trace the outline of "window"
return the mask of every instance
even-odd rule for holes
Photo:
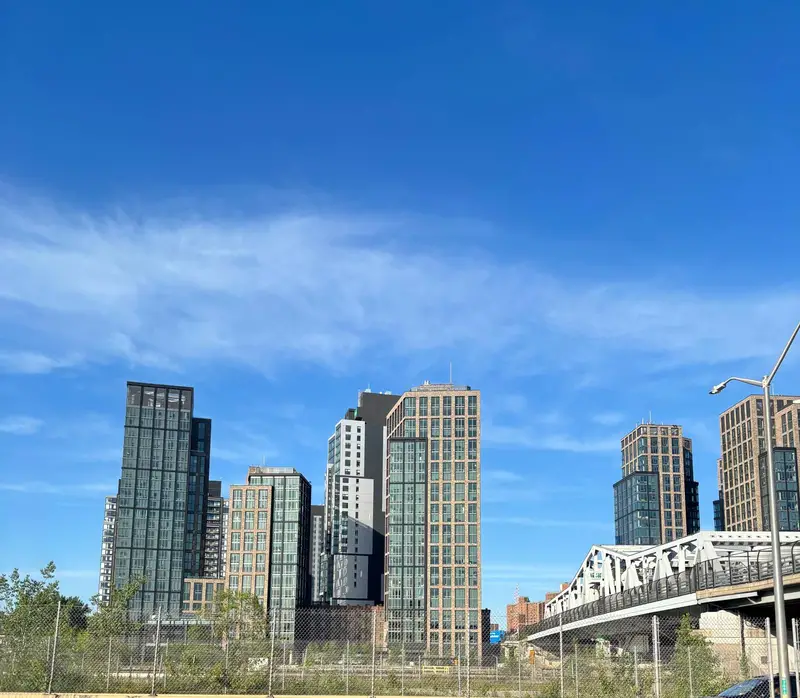
[[[266,509],[268,506],[268,499],[269,491],[264,489],[260,489],[258,493],[258,508],[262,509]]]
[[[477,525],[470,524],[468,527],[468,542],[471,544],[478,544],[478,529]]]
[[[471,481],[468,485],[468,499],[471,503],[477,501],[477,483]]]
[[[460,438],[464,438],[465,434],[465,420],[462,418],[455,418],[455,437]]]
[[[232,508],[235,509],[242,509],[242,491],[237,489],[233,491],[233,495]]]
[[[233,532],[231,535],[231,550],[237,550],[237,551],[241,549],[241,533]]]
[[[266,550],[266,533],[257,533],[257,550]]]
[[[415,419],[406,419],[404,423],[404,437],[408,438],[412,438],[416,436],[416,423]]]
[[[244,526],[245,530],[252,530],[254,527],[254,511],[245,511],[245,524]]]
[[[240,570],[240,554],[236,553],[231,553],[229,563],[230,571],[238,573]]]
[[[471,417],[477,415],[477,395],[468,395],[468,413]]]
[[[439,564],[439,547],[431,545],[430,550],[430,565],[434,566]]]
[[[245,505],[245,509],[253,509],[255,506],[255,492],[251,489],[246,490]]]
[[[465,494],[464,483],[456,482],[454,492],[455,490],[455,501],[459,502],[465,500]]]
[[[452,408],[452,396],[444,396],[442,406],[442,414],[445,416],[450,416]]]
[[[468,480],[477,480],[477,462],[473,461],[468,461]]]
[[[242,523],[241,511],[234,511],[231,515],[231,525],[232,529],[241,529]]]
[[[468,442],[468,458],[471,460],[477,460],[477,452],[478,448],[476,439],[470,439]]]
[[[459,461],[455,463],[455,467],[454,480],[465,480],[465,465],[463,461]]]
[[[266,530],[267,526],[267,511],[259,511],[258,514],[258,526],[257,526],[259,530]]]
[[[404,417],[414,417],[416,414],[416,398],[412,397],[404,397]]]
[[[428,412],[428,397],[420,397],[418,401],[419,416],[427,416]]]

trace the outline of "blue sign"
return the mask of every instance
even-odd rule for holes
[[[500,630],[490,631],[490,644],[496,644],[500,643],[504,640],[505,636],[505,631]]]

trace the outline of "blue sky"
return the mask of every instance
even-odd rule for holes
[[[114,491],[119,473],[125,379],[194,384],[198,414],[214,419],[212,474],[228,483],[239,480],[252,461],[294,466],[310,476],[319,502],[328,434],[361,389],[401,391],[424,380],[445,381],[451,360],[455,379],[483,390],[484,601],[497,611],[519,591],[535,598],[572,575],[591,544],[613,541],[612,484],[619,476],[618,439],[642,419],[682,423],[694,441],[704,529],[712,526],[718,412],[745,393],[736,387],[713,399],[707,387],[733,373],[757,376],[766,371],[799,315],[797,182],[800,54],[794,34],[800,7],[790,2],[672,4],[476,2],[243,2],[227,8],[212,2],[110,4],[87,0],[69,8],[33,0],[0,9],[0,485],[0,569],[34,570],[55,559],[67,591],[89,596],[96,586],[103,495]],[[798,391],[800,360],[791,356],[775,385],[780,392]]]

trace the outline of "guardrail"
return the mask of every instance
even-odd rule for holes
[[[773,572],[770,549],[756,552],[738,552],[719,557],[715,560],[701,563],[684,572],[653,581],[636,588],[605,596],[564,612],[546,618],[542,621],[521,631],[521,635],[530,635],[574,622],[667,599],[674,598],[710,589],[748,584],[761,581],[771,581]],[[782,570],[784,574],[800,574],[800,551],[794,552],[798,542],[789,545],[789,555],[782,554]],[[762,562],[762,558],[771,558]]]

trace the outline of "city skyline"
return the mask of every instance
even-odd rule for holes
[[[776,399],[781,399],[786,406],[783,412],[779,411],[776,417],[776,429],[781,430],[781,413],[783,416],[783,423],[782,434],[778,436],[776,442],[779,447],[794,440],[796,432],[795,427],[796,422],[790,416],[787,423],[787,416],[790,412],[796,416],[797,406],[790,407],[787,396],[776,396]],[[535,597],[543,597],[553,589],[558,587],[563,580],[563,576],[556,581],[556,577],[552,575],[541,580],[536,580],[539,585],[535,585],[531,588],[537,589],[537,593],[531,593],[526,590],[532,585],[523,585],[523,590],[528,595]],[[230,484],[226,483],[224,488],[220,482],[212,479],[209,480],[210,489],[209,492],[209,498],[219,497],[218,492],[224,492],[226,487],[237,484],[239,485],[246,480],[246,475],[240,474],[239,478],[234,477]],[[496,595],[494,600],[490,604],[494,613],[502,613],[502,609],[507,604],[508,598]],[[373,395],[387,398],[393,403],[399,401],[403,394],[390,394],[374,393]],[[702,530],[714,530],[713,516],[703,518]],[[324,498],[324,494],[319,493],[324,492],[324,488],[317,487],[312,489],[312,500]],[[630,433],[636,434],[637,430],[649,426],[659,426],[642,421],[643,422]],[[724,419],[725,414],[735,409],[736,403],[732,407],[726,408],[720,416]],[[758,397],[754,395],[743,399],[739,402],[744,403],[750,400],[754,400]],[[370,391],[359,391],[359,405],[362,396],[365,394],[370,395]],[[210,419],[198,420],[203,422],[210,431]],[[149,385],[147,384],[129,381],[129,385],[140,386]],[[153,388],[161,387],[167,389],[173,386],[153,384]],[[111,525],[107,516],[105,522],[101,524],[105,528]],[[714,491],[717,485],[715,481],[708,483]],[[325,509],[320,505],[314,505],[322,513]],[[249,465],[246,470],[251,470],[260,466]],[[345,416],[354,416],[353,410],[350,410]],[[190,388],[182,388],[178,386],[178,390],[194,390]],[[207,475],[211,479],[214,475],[213,470]],[[103,556],[107,555],[107,550],[105,547],[102,551]],[[442,385],[452,388],[456,388],[457,386],[446,384]],[[538,589],[547,589],[543,593],[538,593]],[[223,544],[219,549],[224,552],[225,547]],[[191,442],[194,443],[193,450],[196,445],[196,438]],[[245,473],[245,468],[240,469],[240,473]],[[209,581],[208,578],[202,577],[197,578]],[[84,592],[84,597],[88,598],[89,594]],[[311,586],[309,586],[309,600],[311,592]],[[105,563],[105,557],[101,565],[101,568]],[[609,518],[613,523],[613,515]],[[625,437],[621,440],[625,444]],[[220,511],[222,507],[222,503],[220,502]],[[102,545],[107,547],[105,541]],[[612,483],[609,480],[609,488]],[[105,498],[109,501],[109,495]],[[106,507],[108,507],[108,501],[106,501]],[[189,575],[193,578],[196,575]],[[199,540],[195,545],[199,545]],[[504,604],[501,608],[501,602]],[[420,387],[424,388],[425,384]],[[227,505],[227,498],[225,501]]]

